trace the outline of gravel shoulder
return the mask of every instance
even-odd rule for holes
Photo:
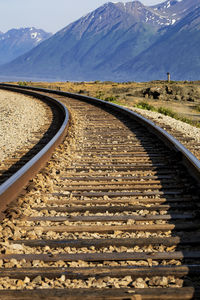
[[[15,93],[1,90],[0,95],[0,158],[1,162],[8,158],[12,154],[16,151],[19,150],[30,143],[30,140],[34,138],[34,133],[38,132],[43,125],[48,122],[45,106],[41,101],[31,97],[20,94]]]
[[[198,145],[200,142],[200,128],[198,128],[168,116],[155,112],[137,108],[133,107],[126,107],[128,108],[154,122],[154,123],[170,133],[182,143],[184,142],[177,137],[176,136],[177,133],[178,137],[180,133],[183,138],[191,138],[191,141],[187,141],[187,143],[183,145],[190,150],[199,160],[200,158],[200,148]],[[169,127],[172,129],[171,130],[167,128],[167,129],[164,127]],[[194,145],[196,146],[194,149]]]

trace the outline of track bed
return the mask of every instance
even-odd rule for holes
[[[0,284],[0,297],[7,299],[76,299],[83,297],[90,299],[192,299],[195,293],[199,298],[200,253],[199,244],[200,240],[199,201],[199,186],[184,167],[175,152],[169,149],[156,137],[140,124],[118,113],[74,99],[53,95],[69,108],[71,115],[69,135],[56,151],[46,167],[33,179],[28,188],[28,192],[9,207],[7,211],[7,217],[1,225]]]

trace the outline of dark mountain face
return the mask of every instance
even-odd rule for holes
[[[131,79],[129,78],[140,80],[151,80],[155,79],[166,78],[166,73],[169,71],[176,80],[195,80],[200,78],[200,57],[199,53],[200,45],[200,7],[198,7],[175,25],[175,26],[171,28],[149,48],[145,51],[141,53],[135,58],[125,63],[116,70],[116,74],[120,77]]]
[[[7,62],[11,61],[17,57],[25,53],[36,46],[43,41],[51,36],[51,34],[39,29],[31,28],[23,28],[19,29],[12,29],[5,33],[0,32],[0,64],[3,64]]]
[[[187,64],[192,72],[196,59],[200,60],[198,52],[199,28],[200,21],[198,16],[200,4],[200,0],[170,0],[155,6],[147,7],[138,1],[134,1],[127,3],[107,3],[84,17],[66,27],[30,51],[8,64],[0,67],[0,74],[9,75],[22,76],[25,78],[30,78],[60,80],[144,80],[165,77],[165,73],[170,71],[178,76],[186,74],[184,69]],[[191,47],[195,56],[191,59]],[[176,65],[180,64],[175,73]],[[192,73],[187,72],[192,76]]]

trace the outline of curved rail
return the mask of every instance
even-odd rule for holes
[[[183,163],[187,168],[190,174],[200,182],[200,161],[187,149],[176,139],[174,137],[151,121],[140,115],[135,112],[131,111],[130,109],[124,108],[116,104],[111,103],[95,98],[82,95],[59,91],[55,90],[51,90],[43,88],[32,87],[28,86],[21,86],[18,88],[32,90],[51,93],[84,101],[87,102],[92,102],[105,107],[112,108],[128,116],[144,125],[149,131],[151,131],[161,139],[162,139],[165,144],[169,147],[173,149],[177,152],[177,158],[183,161]],[[0,84],[0,88],[2,87],[7,88],[12,87],[16,87],[16,85],[8,84]]]
[[[15,199],[20,193],[23,188],[28,182],[44,165],[50,157],[53,151],[57,145],[61,143],[64,138],[66,134],[68,125],[69,117],[69,113],[66,107],[56,99],[31,91],[26,91],[19,89],[9,87],[11,88],[5,88],[14,91],[12,92],[17,92],[32,96],[38,99],[41,99],[54,104],[59,110],[61,114],[63,120],[61,125],[58,131],[54,137],[28,162],[2,184],[0,186],[0,211],[1,213],[5,210],[7,205]]]
[[[31,253],[24,248],[24,254],[18,253],[12,250],[12,254],[6,253],[6,247],[0,258],[4,261],[14,259],[20,262],[23,258],[26,262],[41,261],[47,263],[46,267],[33,264],[27,266],[22,263],[19,268],[1,268],[1,278],[6,277],[10,280],[28,277],[31,280],[39,276],[40,288],[30,291],[25,289],[0,291],[1,296],[5,298],[19,299],[24,298],[30,299],[34,295],[37,299],[44,298],[56,299],[58,295],[62,298],[78,299],[82,296],[88,299],[98,298],[127,299],[131,298],[150,299],[192,299],[195,293],[199,293],[195,288],[196,278],[199,274],[200,268],[198,262],[200,255],[198,245],[200,238],[199,233],[198,184],[194,183],[188,173],[179,162],[180,158],[184,161],[191,173],[199,179],[199,161],[194,157],[172,137],[153,123],[127,109],[122,109],[120,106],[96,99],[67,93],[38,89],[44,92],[62,95],[62,101],[72,109],[80,120],[80,136],[84,139],[76,140],[73,149],[75,155],[71,161],[63,159],[67,157],[68,142],[64,143],[63,152],[56,158],[60,168],[59,178],[53,183],[51,193],[48,188],[40,191],[47,195],[44,214],[43,198],[26,213],[20,213],[16,221],[14,234],[5,232],[9,239],[9,245],[18,244],[32,247]],[[121,280],[126,276],[130,275],[133,280],[140,278],[148,278],[173,276],[176,286],[172,284],[162,286],[158,288],[157,281],[147,285],[141,289],[134,285],[130,287],[128,281],[124,288],[116,288],[108,282],[106,287],[95,288],[84,289],[85,285],[79,288],[62,285],[63,289],[59,290],[53,285],[47,291],[42,284],[46,278],[53,278],[53,283],[63,275],[70,280],[84,280],[95,277],[95,281],[101,278],[110,277],[114,280]],[[152,246],[149,252],[136,250],[133,246],[143,247]],[[22,228],[25,233],[16,240],[15,231]],[[154,136],[156,134],[169,145],[168,149]],[[91,105],[70,99],[65,97],[74,98],[89,102]],[[147,262],[146,266],[134,263],[143,260]],[[76,248],[75,252],[67,251],[65,247]],[[116,252],[117,245],[126,247]],[[37,234],[30,237],[29,233],[34,230]],[[43,250],[43,246],[49,246],[49,251]],[[63,264],[51,265],[61,260]],[[150,232],[146,235],[139,234],[145,231]],[[175,266],[176,260],[183,264]],[[78,261],[83,261],[87,264],[80,265]],[[39,253],[35,251],[37,247],[41,247]],[[83,238],[82,232],[87,235],[87,239]],[[138,127],[138,121],[144,125]],[[106,251],[98,250],[107,247]],[[108,261],[116,261],[114,265]],[[95,250],[89,250],[92,245]],[[11,89],[8,85],[4,89]],[[88,249],[79,251],[83,247]],[[53,247],[57,251],[50,251]],[[147,129],[155,134],[148,133]],[[76,232],[75,236],[69,234]],[[124,261],[125,265],[118,262]],[[166,261],[170,264],[165,265]]]

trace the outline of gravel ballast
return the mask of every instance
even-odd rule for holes
[[[11,154],[29,144],[30,140],[34,138],[34,133],[40,130],[43,125],[48,122],[44,105],[41,101],[31,97],[20,94],[15,93],[6,91],[1,91],[0,94],[0,158],[1,162],[8,158]]]
[[[200,160],[199,146],[200,142],[200,128],[191,125],[168,116],[166,116],[160,113],[146,110],[138,108],[132,107],[126,107],[133,111],[143,116],[152,121],[157,125],[164,129],[165,130],[177,139],[182,143],[184,142],[177,137],[175,133],[179,134],[184,138],[188,138],[192,141],[188,141],[183,145],[190,151]],[[165,128],[165,127],[169,127],[167,126],[171,127],[171,130]],[[196,144],[196,150],[194,147]]]
[[[36,269],[46,267],[63,268],[56,278],[52,278],[38,272],[35,277],[28,275],[22,280],[15,273],[13,277],[0,278],[0,290],[9,289],[34,289],[57,288],[63,289],[84,288],[97,288],[108,289],[125,287],[131,291],[131,288],[153,288],[162,287],[167,288],[182,287],[184,284],[183,280],[172,276],[155,276],[149,277],[145,274],[141,277],[133,278],[129,276],[120,277],[108,276],[107,273],[96,275],[94,268],[137,267],[159,267],[168,266],[173,267],[181,265],[181,259],[170,259],[169,255],[167,259],[156,258],[157,252],[168,252],[174,254],[178,250],[176,244],[172,244],[168,247],[160,244],[143,246],[116,246],[111,244],[99,247],[92,244],[84,247],[78,246],[59,247],[57,243],[53,248],[51,243],[47,242],[45,247],[36,246],[32,247],[25,245],[27,241],[36,240],[44,241],[53,240],[85,240],[94,239],[155,238],[163,237],[169,240],[174,234],[167,226],[164,231],[150,232],[148,227],[144,232],[144,226],[134,232],[128,232],[123,226],[127,224],[131,226],[135,224],[134,220],[118,221],[90,222],[86,224],[84,220],[73,221],[73,217],[98,216],[91,213],[89,205],[80,213],[78,208],[64,213],[59,211],[57,201],[63,201],[63,207],[77,206],[73,201],[83,201],[79,206],[86,204],[84,196],[79,197],[70,192],[70,188],[74,181],[70,180],[73,176],[102,176],[106,171],[94,172],[89,164],[92,159],[92,165],[102,162],[102,157],[96,156],[87,158],[87,149],[97,142],[95,137],[99,137],[98,130],[94,130],[95,139],[91,140],[91,131],[87,132],[89,121],[93,122],[93,118],[103,117],[94,112],[87,116],[81,106],[74,106],[72,101],[71,108],[72,119],[69,130],[69,135],[54,153],[46,166],[32,181],[27,189],[27,193],[21,195],[16,202],[16,207],[10,207],[6,213],[6,217],[2,222],[0,228],[0,251],[1,255],[0,264],[2,272],[14,268],[14,272],[24,268]],[[151,210],[153,204],[148,203],[141,205],[142,209],[124,210],[123,215],[149,216],[149,210],[154,215],[158,214],[162,215],[167,214],[166,207]],[[123,203],[115,205],[108,196],[109,192],[101,199],[93,199],[91,206],[102,206],[101,203],[97,205],[95,201],[108,201],[109,208],[120,206],[134,206],[134,201],[140,201],[141,194],[131,198],[132,204]],[[83,279],[80,275],[70,278],[70,268],[87,268],[91,268],[89,275]],[[150,170],[131,171],[129,175],[137,176],[154,175],[158,171]],[[148,190],[155,191],[155,195],[144,200],[162,199],[165,195],[157,193],[158,185],[151,186],[147,184]],[[109,259],[113,252],[113,256],[121,252],[124,256],[127,252],[129,260],[125,259],[113,261]],[[44,217],[56,217],[61,215],[66,216],[66,221],[55,220],[56,225]],[[143,220],[136,223],[140,225],[154,225],[154,221]],[[78,171],[81,161],[90,167],[84,171]],[[113,168],[107,176],[123,175]],[[84,232],[79,228],[83,225],[99,227],[91,230],[84,228]],[[113,148],[120,142],[124,143],[122,138],[116,144],[115,136],[110,142]],[[107,232],[98,230],[105,225],[111,226]],[[105,259],[97,260],[97,254],[106,254]],[[72,258],[60,256],[56,258],[58,254],[74,255]],[[125,139],[130,137],[134,143],[134,135],[127,133]],[[35,221],[31,220],[30,216],[34,217],[43,216]],[[64,198],[55,193],[64,191]],[[184,207],[177,206],[180,212],[184,213]],[[169,190],[175,189],[168,180]],[[182,190],[178,195],[186,200]],[[108,210],[104,215],[114,216]],[[4,255],[13,255],[11,259],[7,259]],[[79,187],[86,185],[79,180]],[[24,254],[22,258],[13,254]],[[176,177],[171,179],[178,184]],[[75,227],[70,231],[67,226]],[[44,259],[40,256],[34,255],[44,254]],[[88,254],[94,257],[88,260]],[[137,158],[135,164],[142,160]],[[57,227],[65,226],[64,230]],[[35,256],[29,258],[29,253]],[[49,201],[53,202],[49,208]],[[115,224],[121,228],[114,228]],[[134,257],[136,253],[140,259]],[[67,98],[66,103],[70,107]],[[137,190],[137,184],[133,187]],[[124,191],[129,187],[123,187]],[[66,175],[68,178],[63,179]]]
[[[134,111],[139,114],[140,114],[148,119],[151,118],[156,124],[157,122],[160,127],[162,125],[159,123],[164,123],[167,127],[167,125],[171,126],[174,130],[178,130],[179,131],[183,134],[188,137],[194,138],[197,142],[200,142],[200,128],[195,127],[191,125],[175,119],[171,117],[163,115],[163,114],[157,112],[149,111],[142,109],[133,107],[129,108]]]

